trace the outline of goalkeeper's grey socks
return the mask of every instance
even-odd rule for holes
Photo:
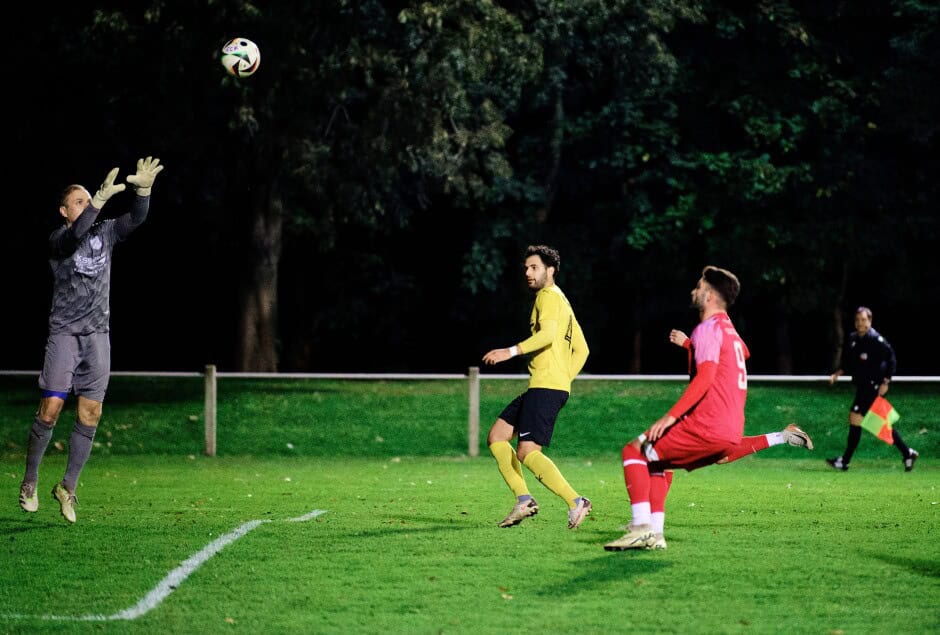
[[[35,483],[38,481],[38,476],[39,466],[52,436],[54,426],[48,425],[44,423],[37,417],[36,417],[29,433],[24,482]]]
[[[67,469],[62,482],[70,493],[74,493],[82,470],[90,455],[97,426],[85,426],[80,421],[76,420],[69,442],[69,451]]]

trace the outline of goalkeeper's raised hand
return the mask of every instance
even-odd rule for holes
[[[164,166],[160,164],[159,159],[148,156],[146,159],[139,159],[137,162],[137,169],[136,174],[128,176],[126,180],[136,188],[136,192],[138,196],[149,196],[154,181],[158,173],[163,170]]]
[[[96,209],[101,210],[104,205],[114,194],[124,191],[126,188],[126,184],[115,184],[114,182],[120,169],[116,167],[110,171],[92,199],[92,204]]]

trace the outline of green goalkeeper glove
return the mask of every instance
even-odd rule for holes
[[[92,199],[92,204],[96,209],[100,210],[111,196],[123,191],[127,188],[125,184],[115,184],[114,182],[120,169],[116,167],[110,171]]]
[[[148,156],[146,159],[139,159],[137,163],[137,170],[136,174],[128,176],[126,180],[136,188],[136,192],[138,196],[149,196],[154,181],[158,173],[163,170],[164,166],[159,164],[159,159]]]

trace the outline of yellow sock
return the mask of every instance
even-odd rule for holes
[[[489,445],[489,449],[495,458],[500,472],[509,487],[515,496],[528,495],[529,491],[525,482],[522,472],[521,465],[511,444],[506,441],[499,441]]]
[[[540,451],[534,451],[527,454],[523,462],[528,469],[533,472],[537,479],[552,492],[564,499],[570,510],[576,507],[575,499],[579,496],[562,475],[554,463]]]

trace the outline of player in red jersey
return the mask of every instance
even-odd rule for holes
[[[692,305],[700,311],[700,322],[693,332],[689,343],[694,355],[694,376],[677,403],[644,433],[624,446],[622,455],[626,486],[631,503],[632,520],[625,535],[605,545],[605,549],[615,551],[630,549],[665,548],[662,532],[665,499],[671,482],[671,469],[685,469],[689,471],[712,464],[730,462],[779,442],[813,448],[809,437],[795,426],[789,426],[782,432],[743,438],[747,377],[746,361],[750,354],[727,314],[727,308],[733,304],[740,290],[740,284],[734,273],[708,265],[691,293]],[[673,330],[670,340],[683,346],[682,334]]]
[[[724,464],[779,444],[786,444],[797,447],[801,447],[812,450],[813,446],[810,436],[796,425],[790,423],[782,431],[750,436],[742,437],[738,445],[719,460],[716,464]],[[669,340],[676,345],[687,349],[689,358],[689,375],[694,378],[695,370],[695,355],[692,345],[692,340],[681,331],[673,329],[670,333]]]

